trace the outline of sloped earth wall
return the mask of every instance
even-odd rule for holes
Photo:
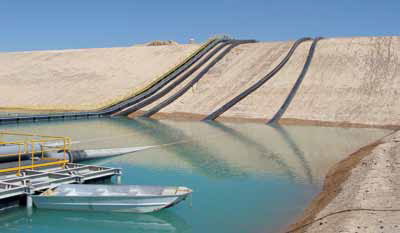
[[[201,45],[179,45],[151,46],[137,45],[137,46],[118,48],[103,48],[70,50],[0,53],[0,108],[52,109],[63,110],[93,110],[108,102],[122,97],[133,90],[144,86],[182,61]]]
[[[300,122],[307,121],[316,123],[321,122],[386,126],[400,124],[400,101],[398,101],[400,94],[400,37],[364,37],[362,38],[335,38],[321,40],[318,44],[310,67],[297,93],[287,111],[283,116],[282,122]],[[272,43],[261,43],[240,45],[236,48],[207,73],[199,83],[179,99],[162,110],[157,118],[168,117],[174,118],[181,117],[200,119],[216,109],[248,87],[274,68],[285,55],[293,42],[276,42]],[[260,120],[270,119],[285,99],[297,78],[305,61],[311,42],[306,42],[299,47],[285,67],[271,80],[262,87],[222,115],[222,118]]]

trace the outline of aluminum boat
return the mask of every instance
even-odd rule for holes
[[[46,191],[39,195],[32,195],[32,199],[35,207],[49,209],[76,210],[106,211],[119,212],[147,213],[156,211],[170,207],[186,199],[192,193],[191,189],[184,187],[162,186],[123,185],[102,185],[80,184],[65,184]]]

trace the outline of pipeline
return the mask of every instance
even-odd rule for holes
[[[302,38],[298,40],[294,43],[289,51],[285,57],[274,69],[261,79],[250,87],[232,99],[224,105],[210,114],[205,118],[204,117],[203,121],[211,120],[214,120],[222,114],[228,110],[243,99],[249,95],[260,87],[273,77],[276,73],[278,73],[291,57],[298,46],[303,42],[311,40],[311,38],[307,37],[306,38]]]
[[[21,152],[21,160],[25,160],[31,158],[32,152],[35,154],[35,151],[40,152],[42,147],[40,144],[36,144],[32,145],[33,144],[28,144],[24,147],[25,146],[11,145],[5,145],[0,147],[0,162],[4,162],[17,161],[19,152]]]
[[[133,147],[123,148],[99,149],[83,150],[73,150],[67,151],[68,158],[69,162],[79,162],[97,159],[100,159],[113,157],[127,154],[141,151],[151,149],[171,146],[188,143],[193,140],[180,140],[180,141],[148,146]],[[64,159],[64,154],[63,150],[58,152],[49,152],[45,153],[45,157],[59,159]]]
[[[296,94],[307,72],[312,60],[315,50],[317,44],[319,40],[323,39],[322,37],[318,37],[313,40],[313,41],[308,54],[307,59],[300,74],[291,90],[289,94],[282,105],[279,109],[275,114],[266,124],[270,124],[278,122],[279,120],[283,115],[289,106],[292,100]]]
[[[90,112],[69,112],[49,114],[40,114],[13,116],[8,116],[0,117],[0,123],[5,123],[25,121],[29,121],[59,119],[68,119],[82,117],[88,118],[91,117],[99,117],[108,116],[113,114],[123,109],[139,102],[158,91],[161,88],[177,77],[179,75],[187,70],[191,66],[200,59],[210,50],[220,43],[231,40],[227,36],[223,36],[218,38],[213,39],[207,43],[204,47],[191,57],[185,62],[179,66],[173,71],[169,73],[164,77],[160,80],[141,93],[114,105],[98,111]]]
[[[71,162],[80,162],[84,161],[97,159],[108,158],[118,156],[150,149],[164,147],[173,146],[178,144],[182,144],[191,142],[191,140],[182,140],[178,141],[156,145],[144,146],[121,148],[99,149],[71,150],[67,150],[67,159]],[[18,146],[12,145],[8,145],[0,147],[0,163],[3,162],[18,161]],[[38,158],[42,156],[42,149],[42,145],[38,144],[34,144],[34,146],[28,145],[21,155],[21,160],[28,160],[32,159],[32,151],[34,156]],[[64,159],[64,150],[60,150],[58,151],[45,151],[43,155],[47,158],[60,159]],[[53,144],[45,144],[43,147],[47,147],[58,146]]]
[[[161,98],[167,94],[185,80],[196,71],[212,57],[231,42],[224,42],[216,48],[201,61],[196,65],[188,72],[186,73],[180,78],[176,80],[170,85],[156,94],[150,97],[135,105],[132,105],[129,107],[114,115],[119,115],[126,116],[152,103]]]
[[[70,162],[77,162],[94,159],[104,158],[136,152],[157,147],[163,146],[165,145],[155,145],[151,146],[142,146],[138,147],[118,148],[104,149],[82,150],[67,150],[68,158]],[[18,145],[6,145],[0,147],[0,163],[3,162],[17,161],[19,158],[18,154],[21,152],[21,160],[25,160],[32,159],[32,153],[34,157],[41,157],[43,147],[47,147],[46,148],[54,146],[54,144],[43,144],[45,145],[37,144],[27,144],[29,145],[19,147]],[[46,157],[58,159],[64,159],[64,150],[52,151],[50,152],[45,149],[43,155]]]
[[[167,99],[155,106],[140,116],[142,117],[150,117],[179,98],[181,96],[184,94],[195,84],[217,63],[225,56],[235,47],[241,44],[248,43],[254,43],[257,41],[253,40],[236,40],[238,41],[233,41],[231,45],[220,54],[209,64],[195,77],[181,89],[178,92],[171,96]]]
[[[113,157],[130,153],[136,152],[153,148],[158,146],[143,146],[141,147],[118,148],[107,149],[103,149],[81,150],[72,150],[67,152],[67,154],[69,162],[79,162],[97,159],[100,159]],[[49,158],[60,159],[64,159],[64,152],[47,152],[46,154],[45,152],[45,157]]]
[[[158,91],[172,81],[177,77],[187,70],[194,64],[210,51],[212,49],[219,44],[229,40],[225,36],[224,38],[217,40],[213,41],[210,45],[211,46],[207,46],[197,55],[187,64],[183,67],[181,67],[176,70],[169,76],[168,76],[157,83],[148,90],[138,95],[128,102],[123,104],[124,107],[122,107],[122,103],[120,104],[121,106],[110,114],[110,115],[114,115],[116,116],[121,115],[125,116],[130,114],[131,112],[128,110],[133,106],[134,106],[144,100]]]

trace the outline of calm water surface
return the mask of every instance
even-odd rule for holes
[[[151,214],[127,214],[66,211],[34,210],[32,216],[28,216],[25,209],[19,208],[0,212],[0,232],[55,232],[59,233],[68,232],[80,233],[87,232],[134,232],[138,233],[177,232],[216,232],[221,233],[264,232],[278,232],[297,216],[301,214],[306,205],[319,190],[326,172],[332,165],[360,147],[376,140],[391,131],[376,129],[361,129],[303,126],[292,126],[272,127],[261,124],[249,124],[185,122],[115,119],[98,119],[94,120],[60,121],[0,126],[0,130],[37,133],[72,137],[76,149],[88,149],[156,145],[160,147],[149,150],[92,162],[95,164],[123,168],[123,184],[180,185],[194,189],[192,208],[188,200],[172,208]]]

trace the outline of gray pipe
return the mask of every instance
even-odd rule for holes
[[[68,151],[67,156],[67,160],[68,158],[70,162],[78,162],[90,160],[94,159],[107,158],[126,154],[144,150],[149,149],[154,147],[156,146],[144,146],[142,147],[137,147],[121,148],[103,149],[81,150],[74,150]],[[45,153],[45,156],[50,158],[63,159],[64,157],[64,152],[47,152],[49,153]]]
[[[0,162],[3,162],[14,161],[18,160],[18,149],[19,151],[18,145],[6,145],[0,147]],[[21,151],[22,155],[21,159],[24,160],[29,159],[32,153],[33,149],[36,153],[40,153],[42,148],[40,144],[34,144],[32,147],[32,144],[27,144],[26,149],[26,151],[24,151],[25,146],[19,146]]]

